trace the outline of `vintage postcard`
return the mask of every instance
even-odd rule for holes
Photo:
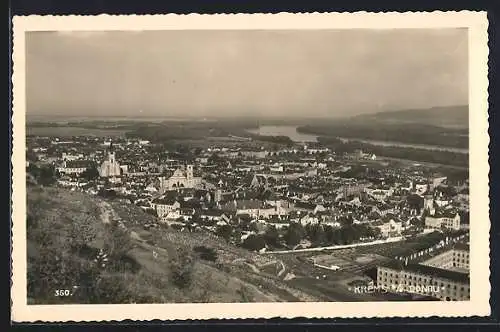
[[[267,318],[440,317],[485,316],[490,314],[488,182],[488,22],[485,12],[368,13],[111,16],[30,16],[14,18],[13,68],[12,318],[18,322]]]

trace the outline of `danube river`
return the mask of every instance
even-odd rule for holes
[[[317,135],[299,133],[297,130],[297,126],[261,126],[257,129],[246,130],[251,133],[266,136],[288,136],[292,141],[297,142],[317,142]]]
[[[257,129],[248,130],[250,133],[268,136],[288,136],[293,142],[317,142],[318,135],[307,134],[301,133],[297,131],[297,126],[262,126]],[[350,140],[380,146],[392,146],[432,150],[447,151],[459,153],[469,153],[468,149],[448,147],[433,145],[417,144],[413,144],[396,142],[351,138],[337,137],[345,141]]]

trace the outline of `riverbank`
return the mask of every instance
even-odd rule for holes
[[[265,125],[258,128],[248,129],[246,131],[251,134],[266,136],[288,136],[294,143],[305,143],[318,142],[321,137],[327,137],[340,140],[345,143],[354,142],[358,142],[383,147],[391,147],[404,148],[419,149],[433,151],[438,151],[460,153],[467,154],[469,150],[468,148],[461,148],[448,146],[413,143],[408,143],[396,141],[392,141],[368,139],[360,137],[349,137],[329,135],[318,135],[314,134],[300,126],[288,126],[290,125],[278,126],[275,125],[271,126]],[[469,138],[466,135],[465,138]]]
[[[361,141],[376,145],[407,147],[435,150],[443,150],[457,152],[467,152],[469,140],[467,129],[456,129],[417,124],[402,124],[342,122],[341,123],[322,125],[310,125],[300,126],[296,128],[298,133],[303,134],[314,135],[335,138],[352,141]]]
[[[434,151],[438,151],[459,153],[468,154],[469,150],[470,149],[460,148],[446,147],[434,145],[416,144],[409,144],[405,143],[388,141],[370,140],[357,138],[335,137],[345,142],[359,142],[378,146],[385,147],[394,147],[405,148],[420,149]]]

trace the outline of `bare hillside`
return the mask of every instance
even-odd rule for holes
[[[47,187],[28,186],[27,240],[28,244],[28,292],[29,302],[34,304],[57,303],[158,303],[181,302],[242,302],[317,301],[319,297],[314,297],[287,286],[283,281],[284,265],[280,275],[272,269],[264,269],[276,263],[271,256],[263,256],[229,245],[223,240],[205,233],[184,232],[162,227],[148,230],[143,225],[153,222],[153,218],[137,207],[112,201],[106,201],[82,193]]]

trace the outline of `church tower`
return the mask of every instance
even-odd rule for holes
[[[220,189],[216,189],[216,190],[214,194],[214,201],[217,203],[221,201],[222,199],[222,191]]]
[[[424,195],[424,209],[427,210],[431,210],[433,207],[434,203],[433,196],[428,194],[426,195]]]
[[[433,195],[429,194],[425,194],[427,195],[424,195],[424,210],[427,210],[430,214],[431,216],[435,214],[434,200]]]
[[[120,166],[116,160],[114,148],[112,143],[111,143],[108,149],[107,158],[103,162],[99,170],[100,176],[103,177],[113,177],[120,176],[121,174],[121,170]]]
[[[193,165],[187,165],[187,169],[186,176],[188,181],[193,179],[194,175],[193,169]]]
[[[115,153],[113,145],[113,144],[111,141],[108,151],[108,161],[111,163],[115,163]]]

